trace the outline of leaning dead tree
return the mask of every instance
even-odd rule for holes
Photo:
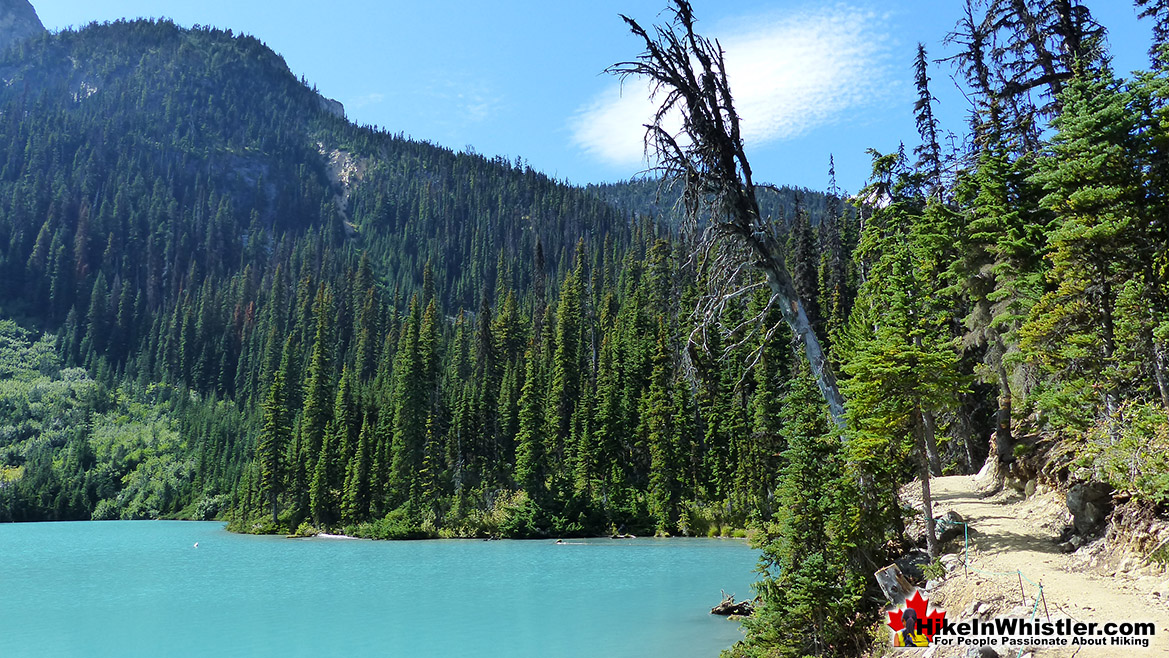
[[[651,83],[651,98],[659,104],[651,122],[646,125],[645,151],[665,182],[680,185],[684,215],[697,242],[695,252],[700,266],[716,281],[715,290],[706,296],[698,312],[707,319],[715,318],[721,309],[744,295],[742,271],[749,266],[763,273],[772,294],[768,310],[777,307],[808,361],[834,422],[841,427],[845,425],[843,401],[833,374],[787,268],[784,253],[771,220],[761,216],[750,164],[744,151],[739,117],[734,108],[721,45],[695,33],[693,9],[687,0],[673,0],[672,20],[649,33],[631,17],[621,15],[633,33],[644,41],[645,50],[636,60],[618,63],[607,71],[625,78],[645,78]],[[673,132],[668,125],[680,117],[681,129]]]

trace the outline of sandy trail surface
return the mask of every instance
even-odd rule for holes
[[[1063,554],[1053,539],[1070,520],[1061,492],[1042,492],[1025,499],[1014,493],[985,496],[973,476],[950,476],[930,480],[936,516],[954,509],[971,524],[968,570],[958,561],[957,566],[930,594],[931,601],[959,619],[968,618],[976,608],[982,616],[1020,616],[1030,618],[1038,588],[1033,583],[1042,583],[1043,596],[1036,610],[1040,620],[1066,618],[1088,622],[1153,621],[1157,628],[1148,648],[1119,646],[1051,648],[1035,649],[1035,657],[1086,656],[1169,656],[1169,576],[1131,559],[1118,571],[1109,561],[1089,561],[1086,549],[1077,554]],[[931,652],[921,651],[922,656],[966,656],[966,651],[935,649]],[[963,557],[963,538],[957,539],[948,549]],[[1024,652],[997,648],[1000,656],[1017,656]],[[1024,576],[1021,592],[1019,572]]]

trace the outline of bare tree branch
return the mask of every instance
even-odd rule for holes
[[[773,296],[767,307],[777,307],[803,351],[835,423],[842,428],[845,423],[843,402],[834,376],[797,293],[785,263],[783,251],[770,222],[761,218],[752,171],[744,150],[739,117],[734,106],[721,45],[697,34],[691,4],[686,0],[673,0],[672,18],[667,24],[654,26],[652,35],[632,18],[622,15],[631,32],[642,40],[646,49],[637,59],[616,64],[606,70],[623,78],[644,78],[650,81],[651,98],[658,103],[653,119],[646,127],[644,150],[666,180],[683,184],[681,197],[688,230],[695,239],[694,261],[708,274],[715,289],[696,309],[696,315],[703,324],[715,319],[728,302],[737,298],[734,286],[743,286],[744,267],[748,265],[763,273]],[[667,130],[667,122],[677,116],[681,117],[681,130],[675,134]]]

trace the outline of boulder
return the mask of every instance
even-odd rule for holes
[[[1068,509],[1072,515],[1075,528],[1080,535],[1092,535],[1101,529],[1108,515],[1112,510],[1112,487],[1104,483],[1096,482],[1075,484],[1068,492],[1066,500]]]
[[[950,510],[935,520],[938,541],[943,544],[954,539],[964,538],[965,534],[965,522],[962,516],[955,511]]]
[[[924,573],[923,568],[932,562],[928,552],[922,549],[916,548],[898,558],[894,561],[902,573],[909,579],[913,581],[920,582],[924,577]]]

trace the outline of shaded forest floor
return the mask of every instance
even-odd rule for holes
[[[1158,630],[1148,649],[1109,646],[1036,650],[1033,655],[1045,657],[1096,656],[1169,656],[1169,573],[1119,550],[1108,551],[1102,538],[1071,554],[1063,554],[1054,540],[1070,521],[1062,492],[1040,489],[1028,499],[1008,489],[993,495],[985,496],[974,476],[950,476],[931,480],[936,516],[954,509],[970,524],[969,573],[964,573],[961,559],[946,559],[954,567],[927,597],[959,621],[972,617],[977,609],[978,617],[1007,616],[1030,617],[1038,589],[1033,583],[1042,583],[1045,602],[1038,603],[1037,615],[1040,620],[1066,618],[1081,621],[1155,621]],[[931,653],[921,649],[920,656],[966,656],[966,649],[938,649]],[[960,536],[946,548],[958,558],[963,558],[963,540]],[[915,482],[907,488],[908,498],[920,497],[920,486]],[[1026,652],[999,649],[999,656],[1017,656]],[[1017,572],[1023,573],[1022,593]]]

